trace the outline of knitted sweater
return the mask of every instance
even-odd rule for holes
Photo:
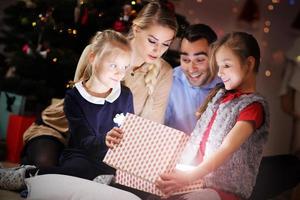
[[[164,117],[168,101],[170,91],[173,79],[173,74],[172,76],[173,71],[171,66],[161,58],[156,60],[155,64],[159,69],[159,70],[153,92],[150,96],[148,90],[145,83],[145,76],[147,73],[148,64],[146,64],[141,68],[140,68],[134,72],[134,75],[131,75],[131,73],[127,73],[124,83],[131,91],[133,95],[134,107],[135,114],[147,119],[163,124],[164,122]]]
[[[225,89],[221,89],[215,96],[209,104],[206,110],[202,115],[195,128],[192,134],[184,155],[188,152],[190,153],[189,158],[196,156],[199,146],[205,131],[215,111],[217,110],[217,114],[214,122],[211,128],[209,136],[206,145],[204,160],[218,149],[226,136],[233,127],[240,112],[251,103],[256,102],[261,103],[264,109],[264,120],[262,126],[254,131],[251,135],[241,146],[238,150],[234,152],[228,160],[221,166],[203,178],[205,186],[208,187],[215,188],[234,193],[246,199],[250,197],[252,191],[256,181],[256,178],[262,156],[264,144],[266,143],[269,125],[269,112],[267,103],[264,98],[256,93],[250,94],[245,94],[228,102],[222,103],[220,105],[220,99],[225,93]]]

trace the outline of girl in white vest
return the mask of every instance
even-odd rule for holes
[[[225,35],[212,46],[210,60],[210,65],[212,73],[217,73],[224,83],[211,92],[206,101],[199,110],[199,119],[184,152],[182,156],[181,163],[195,166],[192,170],[186,171],[175,170],[172,174],[162,174],[157,182],[157,187],[170,199],[183,199],[194,200],[192,199],[227,200],[248,199],[250,196],[255,184],[264,146],[266,142],[269,128],[269,113],[267,103],[263,97],[256,92],[256,76],[258,72],[260,60],[260,51],[259,46],[255,38],[251,35],[244,32],[234,32]],[[203,189],[182,195],[173,195],[175,191],[199,179],[203,180]]]

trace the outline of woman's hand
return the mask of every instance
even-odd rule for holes
[[[117,145],[119,144],[123,136],[123,132],[121,128],[115,127],[111,129],[106,135],[105,142],[107,146],[108,147],[112,149]]]
[[[161,176],[160,177],[156,182],[156,184],[157,188],[161,190],[164,194],[163,198],[167,198],[173,194],[178,190],[187,185],[190,183],[191,183],[191,177],[190,173],[186,172],[182,172],[182,171],[177,170],[172,173],[159,175]]]

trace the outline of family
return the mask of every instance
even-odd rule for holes
[[[245,32],[230,32],[219,38],[210,26],[203,24],[196,24],[186,27],[180,41],[180,66],[172,68],[162,57],[168,49],[176,36],[178,27],[174,13],[158,1],[151,1],[141,10],[133,21],[130,31],[127,36],[112,30],[97,32],[83,51],[76,69],[73,88],[67,91],[64,99],[55,105],[51,105],[42,112],[41,117],[24,134],[25,146],[22,155],[22,165],[14,169],[0,169],[0,188],[21,191],[27,188],[24,179],[47,174],[62,174],[92,180],[99,176],[114,175],[116,171],[102,161],[108,149],[113,148],[122,140],[123,131],[112,121],[116,114],[129,112],[185,132],[190,138],[181,159],[181,163],[193,163],[197,168],[187,172],[177,171],[160,175],[155,184],[165,195],[160,197],[135,191],[140,198],[151,199],[166,198],[172,200],[188,199],[231,200],[249,199],[253,191],[263,155],[263,149],[268,137],[269,123],[269,112],[267,100],[256,91],[256,77],[259,71],[261,56],[258,42],[252,35]],[[175,191],[199,179],[203,180],[203,189],[180,195],[172,195]],[[128,189],[112,183],[110,187],[120,188],[115,193]],[[135,193],[134,189],[129,191]]]

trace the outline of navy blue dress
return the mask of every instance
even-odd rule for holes
[[[105,137],[107,132],[117,125],[112,121],[116,114],[124,113],[124,116],[127,112],[134,113],[133,106],[133,99],[131,91],[127,87],[123,86],[113,90],[109,96],[105,98],[94,97],[89,95],[84,89],[81,82],[75,84],[74,88],[66,92],[64,104],[64,111],[69,123],[70,136],[67,148],[64,150],[60,159],[60,166],[55,168],[41,169],[39,174],[55,173],[75,176],[91,180],[101,174],[114,174],[115,170],[104,163],[102,161],[108,149],[105,143]]]

